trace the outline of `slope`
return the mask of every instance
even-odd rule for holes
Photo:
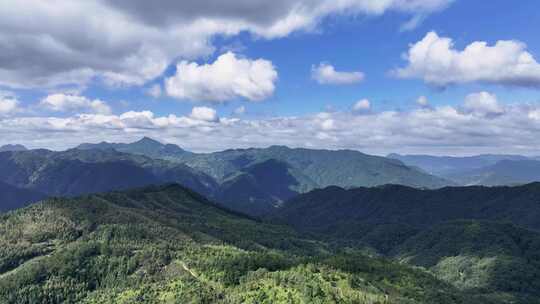
[[[72,199],[53,199],[0,217],[0,303],[11,303],[465,303],[468,298],[484,304],[483,298],[464,294],[423,271],[396,264],[379,258],[370,258],[351,250],[345,253],[331,253],[324,244],[301,238],[287,227],[260,223],[221,208],[197,194],[178,185],[169,185],[128,191],[88,196]]]

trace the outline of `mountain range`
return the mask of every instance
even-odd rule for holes
[[[536,282],[532,282],[521,292],[508,292],[501,288],[496,295],[485,289],[461,289],[436,277],[428,271],[395,262],[385,258],[370,256],[355,248],[339,249],[319,240],[308,238],[285,226],[256,221],[243,215],[226,210],[196,193],[178,185],[167,185],[71,198],[55,198],[0,216],[0,302],[5,303],[411,303],[481,303],[505,303],[506,298],[522,304],[538,292],[529,289]],[[409,254],[415,247],[406,246]]]
[[[451,181],[458,185],[482,185],[491,186],[523,184],[540,181],[540,174],[536,174],[537,170],[540,166],[540,158],[536,157],[529,157],[517,155],[494,155],[490,154],[465,157],[435,156],[423,155],[409,155],[389,154],[388,158],[397,159],[408,165],[422,170],[429,173]]]

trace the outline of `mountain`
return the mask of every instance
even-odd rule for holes
[[[537,181],[540,181],[540,161],[536,160],[506,160],[497,162],[493,165],[449,175],[448,178],[463,185],[485,185],[489,186],[506,185],[513,185],[529,183]]]
[[[213,179],[182,164],[172,163],[162,160],[156,160],[143,156],[118,152],[114,150],[83,150],[73,149],[68,151],[58,152],[43,150],[36,150],[0,153],[0,181],[19,187],[35,190],[49,195],[62,196],[70,196],[88,193],[102,192],[170,182],[177,182],[205,194],[212,194],[215,186]]]
[[[424,155],[410,155],[390,154],[386,157],[399,160],[409,166],[417,167],[431,174],[445,177],[454,174],[493,165],[500,161],[507,160],[528,160],[528,157],[517,155],[495,155],[489,154],[465,157],[436,156]]]
[[[0,146],[0,152],[13,151],[26,151],[27,149],[25,146],[17,144],[13,145],[10,144],[6,145]]]
[[[442,280],[465,292],[480,293],[491,299],[502,299],[506,303],[538,303],[540,294],[540,223],[540,182],[516,187],[451,187],[435,190],[421,190],[402,186],[390,185],[374,188],[361,188],[347,190],[334,186],[300,195],[286,202],[272,217],[273,221],[291,225],[300,231],[338,247],[358,247],[394,259],[400,262],[425,268]]]
[[[395,263],[382,258],[369,257],[355,250],[335,251],[321,242],[303,238],[287,227],[257,222],[247,217],[228,211],[186,188],[176,185],[165,185],[127,191],[85,196],[71,199],[56,198],[0,216],[0,303],[43,303],[412,303],[505,303],[497,300],[492,301],[477,293],[465,293],[437,279],[426,271]]]
[[[378,225],[383,224],[394,224],[407,225],[418,228],[423,228],[446,221],[464,219],[508,221],[520,226],[540,230],[540,183],[533,183],[515,187],[485,187],[481,186],[467,187],[449,187],[432,190],[425,190],[397,185],[388,185],[372,188],[357,188],[348,190],[334,186],[309,192],[298,196],[288,201],[276,212],[275,216],[302,230],[327,232],[332,231],[338,234],[354,230],[354,226],[358,224]]]
[[[301,184],[308,185],[315,188],[315,183],[309,181],[309,179],[295,170],[287,163],[273,159],[269,159],[246,167],[242,169],[234,175],[226,179],[220,186],[216,199],[234,210],[248,210],[251,215],[263,215],[271,212],[286,200],[291,198],[299,193]]]
[[[113,149],[120,152],[143,155],[153,158],[170,159],[174,159],[176,156],[190,153],[173,144],[163,144],[157,141],[147,137],[145,137],[136,142],[127,144],[123,143],[113,143],[103,142],[96,144],[85,143],[78,146],[77,149],[82,150],[93,150],[97,149],[102,150]]]
[[[443,186],[451,183],[442,179],[426,174],[418,170],[407,167],[402,162],[381,157],[364,154],[358,151],[346,150],[333,151],[329,150],[297,149],[292,149],[285,146],[273,146],[261,149],[239,149],[210,153],[195,153],[187,152],[178,147],[165,154],[153,153],[154,150],[173,145],[164,145],[147,137],[139,141],[131,144],[112,144],[108,143],[94,144],[83,144],[78,147],[84,149],[113,149],[124,152],[142,154],[150,157],[167,159],[186,164],[213,177],[220,183],[238,173],[248,166],[271,159],[286,163],[292,168],[302,173],[309,181],[298,185],[301,193],[312,189],[313,185],[320,187],[335,185],[346,187],[371,186],[392,183],[403,184],[413,186],[434,188]],[[145,149],[135,147],[145,146]]]
[[[505,223],[501,223],[477,221],[459,221],[436,225],[408,239],[402,244],[393,250],[391,254],[399,261],[423,267],[433,272],[436,276],[445,281],[450,282],[462,291],[469,292],[473,291],[487,293],[494,291],[510,292],[529,295],[524,302],[529,303],[537,303],[540,287],[540,234]]]
[[[24,207],[32,203],[36,202],[45,198],[46,196],[38,192],[25,189],[18,188],[2,182],[0,182],[0,212],[4,212],[15,209]]]

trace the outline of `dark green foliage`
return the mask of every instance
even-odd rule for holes
[[[473,187],[445,188],[437,190],[421,190],[400,186],[388,186],[347,190],[335,187],[313,191],[290,200],[274,217],[337,247],[347,246],[365,248],[372,254],[379,254],[394,258],[401,262],[424,267],[441,279],[466,292],[479,295],[486,299],[511,303],[537,303],[540,298],[540,235],[537,231],[540,227],[540,183],[514,187]],[[519,228],[515,225],[531,229]]]
[[[350,226],[350,232],[357,224],[404,224],[420,228],[450,220],[469,219],[507,221],[531,229],[540,229],[540,182],[526,185],[514,187],[450,187],[434,190],[424,190],[395,185],[390,185],[373,188],[359,188],[348,190],[337,187],[329,187],[298,196],[287,202],[274,216],[302,230],[317,231],[335,230],[336,226],[343,230]]]

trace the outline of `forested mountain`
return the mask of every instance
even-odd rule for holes
[[[433,190],[425,190],[397,185],[388,185],[371,188],[357,188],[348,190],[334,186],[309,192],[298,196],[285,203],[275,215],[302,230],[335,231],[336,226],[346,227],[360,223],[375,224],[404,224],[419,228],[424,228],[439,223],[452,220],[469,219],[507,221],[527,228],[540,230],[540,183],[532,183],[526,185],[514,187],[485,187],[481,186],[467,187],[449,187]]]
[[[388,157],[390,158],[399,160],[409,166],[417,167],[429,173],[439,176],[445,177],[454,174],[456,174],[493,165],[500,161],[507,160],[527,160],[527,157],[518,155],[503,155],[487,154],[474,156],[464,157],[439,156],[421,155],[411,155],[389,154]]]
[[[8,211],[14,209],[21,208],[45,198],[46,197],[44,194],[34,191],[26,189],[18,188],[8,184],[0,182],[0,212]]]
[[[174,159],[180,155],[190,153],[173,144],[163,144],[146,136],[139,141],[127,144],[119,143],[111,143],[103,142],[96,144],[85,143],[78,146],[77,149],[82,150],[90,150],[97,149],[104,150],[113,149],[117,151],[133,154],[144,155],[153,158],[170,159]]]
[[[178,185],[167,185],[123,192],[116,192],[69,199],[53,199],[0,216],[0,303],[7,303],[223,303],[442,303],[505,303],[497,300],[490,301],[478,292],[465,293],[426,272],[380,258],[368,257],[354,250],[334,251],[324,243],[303,238],[284,226],[265,224],[225,210],[197,194]]]
[[[177,182],[189,187],[201,193],[212,194],[215,186],[213,179],[184,165],[146,157],[118,152],[114,150],[83,150],[73,149],[62,152],[56,152],[45,150],[35,150],[0,153],[0,181],[19,187],[35,190],[50,195],[67,196],[121,189],[168,182]]]
[[[540,181],[540,161],[536,160],[505,160],[496,163],[493,165],[450,175],[447,177],[460,184],[467,185],[486,185],[490,186],[505,185],[513,185],[529,183],[537,181]]]
[[[281,209],[273,216],[274,220],[291,225],[297,229],[339,246],[366,247],[377,253],[402,262],[424,267],[432,272],[439,278],[466,292],[478,292],[494,299],[501,299],[506,303],[538,303],[540,295],[540,234],[540,182],[516,187],[451,187],[435,190],[421,190],[402,186],[390,185],[373,188],[344,189],[337,187],[316,190],[296,197],[285,203]]]
[[[249,166],[272,159],[284,163],[304,176],[295,188],[301,192],[313,189],[313,187],[323,187],[334,185],[345,187],[371,186],[392,183],[420,187],[435,188],[450,184],[450,182],[424,173],[418,170],[407,167],[402,162],[382,157],[369,155],[357,151],[347,150],[333,151],[329,150],[293,149],[283,146],[272,146],[268,148],[256,149],[238,149],[212,153],[191,153],[176,147],[176,152],[160,156],[152,152],[144,152],[159,150],[167,146],[149,138],[144,138],[140,141],[130,144],[114,144],[110,143],[90,144],[81,144],[79,148],[90,149],[113,149],[126,152],[144,154],[151,157],[163,158],[183,163],[215,178],[220,183],[244,170]],[[146,149],[138,149],[134,148],[143,145]]]

